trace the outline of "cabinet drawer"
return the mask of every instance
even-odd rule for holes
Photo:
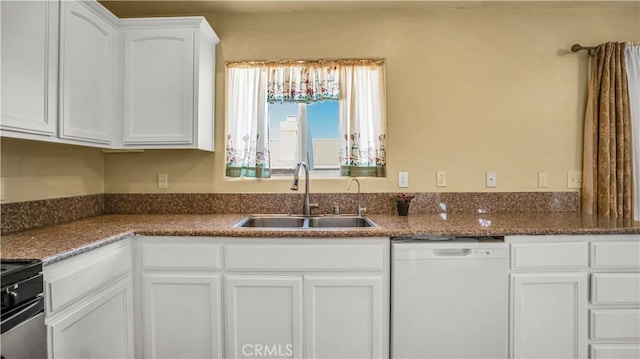
[[[142,248],[142,264],[144,269],[180,269],[203,270],[220,270],[222,266],[221,263],[221,246],[216,244],[182,243],[184,244],[144,244]]]
[[[640,241],[632,241],[628,242],[595,242],[591,243],[591,266],[594,268],[619,268],[623,267],[636,268],[640,268]]]
[[[87,294],[108,283],[129,273],[131,266],[131,256],[129,242],[114,244],[88,252],[48,266],[44,269],[46,285],[46,293],[49,305],[48,310],[52,312],[62,308]]]
[[[592,297],[591,299],[593,304],[640,304],[640,273],[594,273],[591,278],[592,292]]]
[[[588,249],[587,243],[581,242],[565,242],[561,243],[544,243],[522,244],[512,244],[511,249],[511,264],[513,269],[544,268],[579,268],[586,267],[588,263],[588,257],[587,253]]]
[[[640,358],[640,344],[595,344],[591,345],[590,352],[590,359],[635,359]]]
[[[640,339],[640,309],[604,309],[600,310],[591,310],[591,339]]]
[[[286,244],[244,245],[225,245],[225,269],[230,270],[311,270],[328,270],[332,271],[341,270],[383,270],[385,266],[384,246],[380,244],[345,245],[315,244],[290,245]]]

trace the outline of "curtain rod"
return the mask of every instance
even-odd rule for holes
[[[591,52],[596,50],[596,47],[586,47],[579,44],[575,44],[571,46],[571,51],[575,53],[583,50],[587,50],[591,55]]]

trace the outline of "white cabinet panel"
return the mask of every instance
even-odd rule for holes
[[[243,270],[291,270],[295,271],[308,270],[312,271],[335,270],[374,270],[379,271],[384,268],[384,244],[334,244],[330,243],[322,244],[297,244],[242,244],[225,246],[225,269],[238,271]]]
[[[115,70],[116,48],[118,33],[117,29],[80,2],[70,1],[62,1],[61,5],[60,48],[60,138],[108,144],[111,142],[111,127],[114,120],[116,75]]]
[[[133,358],[133,346],[132,303],[129,280],[127,280],[100,295],[86,304],[80,305],[71,313],[48,322],[49,342],[49,353],[52,358]]]
[[[640,273],[594,273],[591,278],[592,288],[592,304],[640,304]]]
[[[591,310],[591,337],[594,339],[632,339],[636,340],[640,339],[640,309],[600,309],[596,310]]]
[[[142,254],[142,265],[144,269],[177,269],[200,270],[220,270],[222,266],[221,253],[221,245],[217,244],[193,243],[186,243],[184,240],[183,243],[168,243],[164,244],[158,243],[151,243],[143,245]],[[166,242],[171,242],[168,238]]]
[[[194,142],[193,134],[194,128],[194,29],[158,29],[156,30],[127,30],[124,36],[124,144],[166,143],[175,144],[190,144]]]
[[[640,344],[595,344],[591,345],[590,352],[590,359],[636,359],[640,358]]]
[[[143,290],[143,314],[144,358],[222,358],[222,351],[220,275],[216,274],[199,275],[191,274],[153,274],[145,273],[142,280]]]
[[[388,296],[383,295],[383,282],[381,277],[361,276],[333,277],[323,277],[307,276],[305,280],[305,358],[380,358],[388,356],[383,351],[389,335],[388,323],[384,318],[384,314],[388,315]]]
[[[47,310],[48,314],[59,310],[106,285],[131,274],[131,256],[129,240],[118,242],[45,267],[44,274],[46,284]]]
[[[561,242],[557,243],[512,244],[511,259],[512,269],[543,268],[551,268],[555,269],[568,268],[586,268],[588,264],[588,244],[580,242]]]
[[[55,1],[1,1],[0,5],[1,11],[1,51],[2,55],[1,68],[1,105],[2,117],[1,126],[3,130],[51,136],[55,135],[57,120],[58,24],[59,3]]]
[[[124,39],[123,71],[124,75],[122,145],[126,148],[195,148],[210,151],[214,151],[214,97],[215,75],[215,46],[220,40],[203,17],[170,17],[168,18],[122,19],[120,23]]]
[[[226,318],[227,358],[247,358],[264,356],[264,350],[268,350],[271,354],[266,357],[273,357],[275,353],[279,353],[278,357],[289,358],[302,358],[302,276],[225,276]]]
[[[587,346],[587,273],[566,273],[560,274],[548,273],[534,273],[530,274],[516,273],[511,275],[511,305],[512,309],[511,326],[512,343],[511,348],[512,353],[511,357],[515,359],[520,358],[585,358]]]
[[[591,243],[591,266],[594,268],[631,268],[640,269],[640,240],[636,241],[620,242],[595,242]],[[632,236],[627,236],[631,239],[632,239]]]

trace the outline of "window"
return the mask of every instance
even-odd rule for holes
[[[339,61],[295,61],[271,63],[240,63],[228,64],[226,121],[227,135],[227,176],[234,177],[242,176],[264,178],[280,175],[290,175],[297,162],[302,160],[308,163],[313,176],[384,176],[386,164],[385,134],[386,126],[384,87],[384,76],[381,60],[343,60]]]
[[[338,101],[334,100],[321,101],[323,102],[305,103],[273,103],[268,105],[269,131],[269,147],[271,162],[271,176],[284,175],[289,176],[293,174],[293,168],[298,161],[303,160],[308,164],[312,176],[339,176],[340,167],[339,107]]]

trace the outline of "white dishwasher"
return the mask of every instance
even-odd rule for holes
[[[508,261],[509,255],[508,246],[501,238],[497,239],[437,237],[420,237],[422,238],[397,239],[392,242],[392,328],[391,353],[393,359],[407,359],[412,358],[429,359],[462,358],[466,359],[483,358],[492,359],[507,358],[508,346]]]

